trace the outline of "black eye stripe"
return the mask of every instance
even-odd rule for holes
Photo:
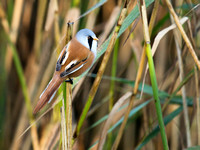
[[[88,42],[90,50],[91,50],[92,46],[93,38],[90,36],[88,36]]]

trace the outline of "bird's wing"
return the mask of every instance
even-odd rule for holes
[[[61,67],[66,61],[68,57],[68,53],[69,55],[68,50],[70,43],[70,41],[62,50],[57,61],[56,67],[56,71],[60,71]]]
[[[62,50],[57,62],[56,71],[59,71],[60,73],[60,77],[65,77],[74,73],[77,75],[79,75],[83,72],[84,72],[86,68],[84,66],[89,64],[87,64],[88,60],[90,63],[90,57],[93,57],[93,53],[87,48],[84,46],[79,42],[75,39],[72,39]],[[78,73],[75,73],[76,72]]]
[[[80,60],[76,60],[72,61],[65,67],[65,71],[64,71],[59,75],[62,77],[68,76],[69,75],[77,71],[83,67],[87,62],[89,55],[88,56]]]

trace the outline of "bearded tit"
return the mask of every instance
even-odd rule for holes
[[[97,50],[97,45],[98,39],[94,33],[91,30],[87,29],[81,29],[76,35],[62,50],[57,61],[56,68],[56,69],[53,76],[51,80],[44,91],[42,93],[39,98],[39,100],[36,105],[33,112],[35,114],[43,108],[46,104],[51,102],[57,91],[63,81],[69,82],[73,85],[73,81],[71,78],[79,76],[91,67],[95,59]]]

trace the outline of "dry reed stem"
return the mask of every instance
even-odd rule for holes
[[[39,147],[39,140],[38,140],[37,128],[36,125],[33,125],[31,129],[31,138],[32,138],[33,148],[34,148],[34,150],[40,150],[40,147]],[[32,123],[32,121],[30,121],[30,125]],[[33,120],[34,121],[34,120]]]
[[[133,94],[131,97],[131,102],[130,100],[125,116],[124,114],[124,119],[121,125],[119,130],[118,135],[116,138],[114,143],[112,147],[112,150],[116,150],[117,149],[123,133],[126,123],[128,119],[129,114],[133,105],[133,104],[135,97]]]
[[[61,108],[61,125],[62,139],[62,149],[64,150],[68,148],[67,145],[67,140],[66,127],[65,112],[64,105],[64,101],[62,98],[62,104],[63,106]]]
[[[89,15],[88,13],[87,19],[86,28],[93,30],[97,17],[97,16],[99,9],[97,10],[97,9],[91,12],[90,13]],[[97,0],[92,0],[94,1],[89,1],[88,8],[89,10],[89,8],[97,3]]]
[[[10,36],[10,40],[15,44],[17,39],[18,34],[19,22],[21,14],[21,10],[23,2],[21,1],[17,1],[15,4],[14,8],[12,22],[11,21],[11,26],[9,29],[9,24],[6,17],[5,13],[2,7],[2,5],[0,5],[0,13],[1,23],[6,33]],[[23,130],[24,129],[26,124],[23,122],[26,122],[25,117],[20,117],[22,118],[18,121],[17,128],[16,132],[13,137],[14,137],[10,147],[12,147],[9,149],[19,149],[19,147],[22,141],[20,140],[18,135],[20,134],[21,130]],[[5,67],[7,74],[9,74],[11,66],[12,60],[12,54],[10,46],[8,46],[6,51],[5,66]],[[26,114],[26,110],[24,106],[20,114]]]
[[[172,127],[169,129],[171,129],[170,133],[171,131],[170,146],[170,150],[177,150],[178,148],[178,147],[180,140],[180,126],[181,128],[180,120],[181,116],[180,115],[173,119],[174,120],[170,123],[172,123]],[[175,109],[177,109],[178,106],[173,106],[175,107],[171,106]]]
[[[69,83],[63,83],[66,84],[66,118],[67,116],[66,121],[66,123],[67,127],[66,125],[67,130],[66,135],[67,133],[67,150],[71,150],[72,148],[72,133],[73,135],[72,126],[72,85]],[[67,44],[72,38],[72,33],[73,29],[72,31],[73,24],[69,22],[68,21],[67,26],[66,39],[65,40]]]
[[[68,9],[70,10],[66,12],[65,21],[65,22],[62,27],[61,29],[61,33],[62,35],[65,34],[65,33],[67,29],[66,23],[70,21],[70,22],[74,22],[80,15],[80,10],[77,8],[70,8],[72,9]],[[79,23],[79,21],[77,21],[77,22],[73,24],[73,31],[72,35],[73,37],[76,33],[78,29]]]
[[[69,85],[66,89],[66,84],[68,83],[62,83],[63,85],[63,94],[64,98],[62,98],[62,107],[60,108],[61,112],[61,123],[62,141],[62,149],[72,149],[68,147],[70,146],[69,141],[71,142],[71,137],[69,137],[69,135],[71,128],[67,126],[70,126],[71,116],[71,109],[68,107],[72,105],[67,103],[71,103],[71,99],[68,99],[67,95],[65,94],[68,93],[69,95]],[[55,21],[54,24],[55,28],[54,29],[56,44],[58,45],[56,49],[57,54],[57,58],[58,57],[61,51],[65,44],[66,45],[71,39],[71,28],[70,24],[67,24],[67,28],[65,34],[62,38],[61,41],[60,38],[60,32],[59,28],[58,15],[57,11],[54,11],[54,17]],[[64,39],[64,42],[61,42],[63,41]]]
[[[115,7],[108,21],[107,21],[102,34],[97,38],[99,38],[99,42],[98,45],[101,45],[99,47],[101,46],[104,41],[105,43],[105,41],[107,37],[111,31],[115,23],[120,11],[120,8],[119,7]],[[80,88],[81,88],[82,84],[84,81],[86,77],[85,75],[84,78],[83,76],[75,87],[74,87],[72,95],[72,102],[75,97]],[[94,66],[91,68],[95,68],[95,63]],[[75,23],[74,26],[76,25]]]
[[[137,93],[138,86],[141,79],[144,68],[144,66],[146,63],[146,58],[145,47],[143,47],[142,55],[141,58],[138,71],[137,74],[134,88],[133,89],[133,95],[132,95],[126,112],[124,118],[123,122],[120,128],[119,133],[112,148],[113,149],[117,149],[119,143],[125,127],[126,123],[128,119],[129,114],[131,110],[132,106],[134,102],[135,96]],[[154,25],[158,9],[159,1],[160,0],[156,0],[155,5],[154,3],[154,8],[150,22],[149,29],[149,34],[153,33],[152,32],[153,26]]]
[[[61,44],[58,44],[60,40],[60,34],[58,22],[58,15],[56,11],[54,11],[54,31],[55,39],[55,43],[57,43],[57,45],[56,50],[55,49],[52,53],[50,57],[49,64],[48,62],[46,69],[45,67],[44,75],[42,76],[40,84],[38,88],[37,87],[37,92],[35,97],[33,101],[34,104],[38,99],[39,96],[44,89],[45,89],[46,85],[49,81],[50,76],[55,69],[56,59],[55,55],[55,51],[59,49],[61,49]],[[45,22],[46,26],[48,26],[47,23],[46,24]],[[52,15],[51,17],[53,18]]]
[[[185,85],[183,85],[181,90],[182,92],[183,109],[184,113],[184,118],[186,130],[187,148],[188,147],[192,146],[191,145],[190,127],[189,122],[188,111],[186,99],[186,92]],[[174,31],[175,41],[176,48],[177,52],[178,60],[178,64],[180,73],[179,74],[180,82],[182,82],[184,78],[183,64],[182,61],[181,54],[181,50],[179,46],[178,41],[177,42],[176,38],[178,35],[178,33]]]
[[[188,111],[186,99],[186,89],[185,85],[183,85],[181,90],[182,94],[183,108],[184,114],[184,118],[186,130],[187,147],[190,147],[191,146],[191,142],[190,127],[189,120]],[[184,67],[182,62],[181,51],[179,44],[177,39],[179,39],[180,35],[177,30],[174,30],[173,33],[174,33],[176,49],[178,58],[179,74],[180,81],[181,83],[184,79]],[[174,22],[174,21],[172,17],[172,15],[170,17],[173,24]]]
[[[71,93],[69,91],[71,90],[71,86],[68,85],[68,83],[63,82],[63,97],[65,98],[62,98],[61,116],[61,120],[62,144],[62,149],[72,150],[71,149],[72,125],[72,118],[71,97]],[[72,24],[68,23],[67,22],[67,27],[64,38],[64,45],[68,43],[71,39],[72,31]],[[59,54],[61,51],[62,50],[61,46],[61,44],[57,50],[57,54]],[[60,38],[60,33],[58,29],[57,27],[58,34],[57,32],[57,34]]]
[[[77,135],[79,135],[80,129],[81,128],[84,121],[86,117],[87,112],[88,112],[93,100],[98,88],[104,72],[108,61],[110,57],[110,55],[112,51],[119,32],[121,26],[125,18],[127,11],[127,1],[125,2],[125,6],[122,10],[120,16],[118,20],[117,25],[114,30],[114,32],[112,36],[106,51],[103,58],[102,63],[99,69],[96,77],[92,87],[89,93],[88,99],[87,104],[86,102],[87,107],[85,107],[81,115],[80,119],[78,123],[77,130]]]
[[[60,129],[60,123],[58,122],[54,122],[56,123],[47,124],[49,125],[45,127],[45,131],[44,129],[42,135],[46,135],[42,137],[41,136],[40,145],[41,150],[46,150],[53,149],[53,147],[57,142],[58,140],[59,142],[60,133],[59,135]]]
[[[61,101],[62,97],[62,92],[59,97],[58,95],[58,97],[55,101],[51,106],[50,108],[49,108],[43,113],[33,122],[21,133],[19,137],[18,135],[20,134],[15,134],[17,135],[18,137],[16,141],[19,141],[24,134],[26,134],[27,131],[34,125],[43,117],[49,112]],[[22,117],[20,118],[24,118],[26,117]],[[25,109],[24,106],[23,108]],[[23,111],[22,112],[23,114]]]
[[[132,95],[132,92],[128,92],[126,93],[118,99],[116,103],[114,105],[110,113],[109,114],[108,118],[106,119],[105,123],[101,132],[100,138],[98,144],[98,149],[101,150],[103,147],[106,140],[106,138],[108,131],[111,126],[116,124],[124,115],[126,113],[127,107],[123,108],[125,109],[121,109],[120,108],[121,108],[127,104],[128,104],[129,107],[129,99]],[[134,108],[142,104],[147,101],[144,99],[140,100],[138,100],[130,107]],[[119,108],[120,109],[120,110],[119,112]],[[150,99],[149,101],[151,101]]]
[[[160,31],[156,36],[154,40],[154,42],[152,46],[152,56],[154,56],[158,46],[163,37],[170,31],[176,28],[177,26],[174,24],[173,24],[168,27]],[[144,87],[145,81],[149,66],[147,65],[146,64],[145,74],[144,72],[144,77],[143,81],[142,86],[143,87]],[[188,17],[184,17],[180,19],[181,24],[184,24],[188,19]],[[143,94],[143,88],[142,88],[141,94],[140,97],[141,98]]]
[[[195,62],[198,67],[199,71],[200,69],[200,61],[199,61],[197,56],[190,41],[185,32],[180,22],[178,17],[175,12],[169,0],[165,0],[166,3],[172,16],[173,16],[175,22],[178,28],[179,29],[182,36],[184,40],[185,41],[190,53],[191,53],[192,56]]]
[[[120,127],[118,135],[114,143],[112,148],[113,150],[117,149],[118,146],[123,133],[123,131],[125,127],[126,123],[128,119],[129,114],[131,110],[132,106],[134,102],[135,96],[137,92],[137,87],[138,89],[139,82],[141,78],[142,73],[144,64],[145,62],[146,54],[145,56],[145,52],[143,49],[142,57],[140,62],[139,69],[137,73],[135,85],[134,87],[136,87],[133,90],[133,95],[131,97],[127,110],[124,116],[124,119]]]
[[[45,15],[45,12],[47,4],[47,0],[42,0],[40,1],[39,2],[37,12],[36,26],[35,30],[34,41],[33,50],[37,59],[39,58],[40,54],[40,47],[42,35],[42,28]]]
[[[116,6],[113,10],[110,16],[108,21],[106,23],[104,27],[103,33],[99,36],[99,45],[103,45],[101,44],[105,41],[113,27],[120,12],[120,7]]]
[[[9,25],[8,21],[6,17],[6,15],[2,7],[2,5],[0,5],[0,17],[2,26],[4,30],[8,35],[9,33]]]
[[[9,30],[9,35],[11,40],[13,44],[17,44],[16,43],[17,40],[19,27],[22,14],[23,6],[24,0],[19,0],[15,2],[13,14],[12,19],[11,26]],[[13,60],[12,57],[13,56],[11,50],[9,50],[10,48],[10,46],[8,46],[6,51],[5,62],[6,60],[5,66],[6,64],[5,68],[7,73],[9,73],[11,68],[12,60]]]
[[[119,130],[118,135],[115,140],[114,145],[113,143],[112,150],[118,149],[117,148],[118,146],[122,136],[126,123],[128,119],[129,114],[131,110],[133,104],[133,100],[135,97],[134,93],[131,97],[131,99],[128,106],[127,110],[125,114],[124,119],[121,125]],[[129,5],[130,5],[131,1],[129,1],[127,5],[128,6],[124,8],[124,15],[126,15]]]
[[[53,24],[55,18],[56,19],[58,18],[53,17],[51,17],[55,15],[56,12],[58,17],[58,12],[57,14],[58,10],[58,4],[57,0],[50,0],[49,4],[48,4],[47,19],[46,17],[45,28],[44,26],[45,30],[46,31],[50,30]],[[57,22],[56,20],[55,22]]]
[[[12,150],[12,148],[17,149],[19,148],[21,143],[21,139],[19,139],[20,132],[21,132],[26,129],[26,124],[28,120],[26,120],[28,119],[24,120],[20,118],[27,118],[27,108],[24,104],[21,109],[23,111],[21,111],[19,116],[20,120],[19,120],[15,131],[14,136],[11,147]],[[32,137],[33,146],[34,147],[36,147],[36,150],[38,146],[37,146],[39,142],[38,143],[38,138],[39,137],[36,136]],[[34,122],[32,114],[32,110],[28,110],[29,118],[29,122],[31,125],[33,121]],[[37,135],[37,131],[35,127],[31,128],[31,130],[34,130],[30,132],[35,134],[33,135]],[[28,66],[31,66],[30,65],[32,61],[32,58],[30,58],[28,64]],[[27,80],[27,76],[26,74],[28,71],[28,67],[26,67],[25,71],[26,78]],[[29,88],[28,89],[31,87],[29,86],[28,86]],[[27,104],[30,105],[31,107],[31,104]],[[30,135],[32,136],[32,134]]]
[[[156,20],[157,12],[158,14],[159,5],[160,1],[159,0],[155,0],[154,6],[153,9],[151,16],[151,18],[149,24],[149,34],[151,37],[152,31]]]
[[[33,101],[34,104],[38,99],[38,98],[43,90],[44,90],[49,81],[50,76],[55,69],[56,59],[54,52],[51,54],[51,56],[49,62],[46,68],[43,76],[42,77],[41,82],[39,86],[35,97]]]
[[[26,117],[20,117],[20,119],[17,125],[17,129],[15,134],[14,135],[13,141],[10,149],[12,150],[16,150],[19,149],[22,141],[22,138],[21,137],[29,130],[25,130],[26,131],[21,134],[21,130],[22,132],[25,128],[26,124],[24,123],[27,121]],[[35,121],[33,120],[31,120],[29,121],[31,128],[32,126],[31,131],[31,135],[33,146],[35,150],[39,150],[40,149],[39,146],[39,142],[38,138],[36,125],[34,123]],[[20,116],[22,116],[27,113],[27,110],[25,106],[23,106],[23,108],[21,112]]]
[[[21,131],[23,131],[26,125],[27,124],[23,123],[27,121],[26,117],[20,117],[16,126],[18,126],[15,128],[17,128],[13,138],[13,140],[10,147],[11,150],[17,150],[19,149],[22,142],[22,139],[18,137],[22,137],[20,136],[19,136]],[[21,116],[26,113],[26,109],[23,105],[22,110],[19,116]]]
[[[111,123],[112,123],[113,118],[116,114],[118,110],[128,99],[132,94],[131,92],[128,92],[122,96],[116,103],[113,107],[110,113],[109,114],[108,118],[106,122],[103,127],[100,137],[98,145],[98,149],[97,147],[98,150],[102,150],[106,139],[107,132],[109,128]]]
[[[77,8],[73,8],[69,10],[66,14],[65,18],[65,22],[69,22],[70,21],[71,23],[75,22],[73,21],[80,16],[80,10]],[[85,78],[84,76],[81,80],[81,81],[78,82],[78,85],[75,86],[71,97],[71,101],[73,101],[73,99],[79,90],[79,89],[81,86]],[[74,37],[72,36],[76,34],[74,33],[77,32],[78,27],[79,23],[77,21],[74,25],[73,23],[73,30],[70,32],[72,32],[70,36]],[[66,29],[67,31],[68,25],[67,27],[65,23],[62,28],[62,32],[60,32],[66,34]]]
[[[12,43],[12,44],[16,44],[18,33],[20,21],[23,6],[23,0],[20,0],[15,3],[14,8],[12,19],[11,26],[9,33],[9,38]],[[9,74],[13,56],[12,51],[10,46],[9,44],[7,48],[6,59],[6,67],[5,67],[8,74]],[[39,145],[37,133],[36,126],[33,126],[32,130],[31,128],[31,135],[34,149],[39,149]],[[19,134],[15,134],[11,148],[17,149],[19,147],[20,143],[18,140],[18,136]],[[25,127],[25,123],[20,119],[17,129],[20,129],[21,129]],[[32,110],[28,110],[29,123],[34,122],[32,114],[30,113],[31,111]],[[3,21],[6,22],[2,25],[4,25],[6,30],[5,30],[7,33],[8,29],[5,25],[7,21]],[[20,131],[21,130],[17,130],[17,132],[15,133],[19,133]],[[28,97],[30,103],[30,99],[28,95]],[[23,115],[27,113],[21,113]],[[22,124],[23,124],[23,126],[19,126]],[[24,108],[23,110],[25,110]],[[23,122],[20,122],[21,121]]]
[[[47,78],[45,77],[47,77],[51,74],[54,69],[54,68],[56,61],[55,54],[54,56],[55,51],[53,51],[53,55],[52,53],[50,61],[48,64],[47,69],[45,69],[45,71],[42,81],[41,79],[42,83],[40,85],[39,89],[41,90],[38,90],[37,95],[35,99],[35,101],[38,97],[38,96],[46,84],[44,83],[47,83],[49,79]],[[61,50],[62,47],[60,46],[64,45],[62,41],[64,41],[63,39],[67,36],[63,36],[65,37],[60,41],[62,42],[59,42],[60,38],[59,40],[60,36],[60,33],[58,25],[58,15],[57,11],[54,11],[55,20],[54,24],[55,28],[54,33],[57,44],[58,45],[56,49],[57,51]],[[52,109],[52,108],[51,106],[51,108],[47,110],[44,114],[47,114],[45,113]],[[39,120],[38,118],[37,122]],[[54,104],[53,106],[55,106]]]
[[[66,104],[66,117],[67,117],[66,121],[67,133],[66,132],[67,136],[67,149],[71,150],[72,148],[72,133],[73,135],[72,126],[72,87],[70,83],[67,83],[66,89],[67,91],[66,97],[67,95],[66,101],[67,99]]]
[[[59,17],[57,12],[55,12],[54,15],[54,32],[55,36],[54,34],[55,39],[55,43],[57,44],[59,48],[57,50],[58,55],[59,55],[58,50],[61,51],[62,49],[62,45],[60,45],[58,44],[61,38],[60,37],[59,21]]]
[[[199,91],[198,80],[199,82],[198,74],[196,66],[195,67],[194,71],[195,77],[195,83],[196,95],[196,99],[195,97],[196,101],[197,112],[196,116],[197,122],[197,134],[198,140],[197,141],[197,145],[200,145],[200,111],[199,96]]]
[[[129,114],[131,110],[132,106],[134,102],[135,96],[137,94],[138,84],[139,86],[139,81],[140,81],[143,70],[144,65],[146,56],[145,53],[145,52],[143,49],[142,57],[140,62],[139,69],[137,73],[135,85],[133,91],[133,93],[130,99],[127,110],[124,115],[124,119],[120,127],[120,129],[117,137],[114,143],[112,148],[113,150],[117,149],[118,146],[123,133],[123,131],[125,127],[126,123],[128,119]]]
[[[194,47],[194,49],[196,49],[195,42],[193,36],[192,28],[191,24],[191,20],[188,20],[187,23],[188,27],[189,35],[191,42]]]
[[[39,96],[38,96],[45,87],[48,82],[49,79],[45,77],[47,77],[51,74],[54,69],[54,68],[56,61],[55,54],[54,56],[55,51],[53,51],[53,55],[52,53],[50,60],[48,64],[47,69],[45,69],[45,72],[43,77],[41,81],[43,83],[41,83],[38,91],[36,95],[36,98],[33,100],[35,101],[37,100]],[[20,137],[24,135],[34,124],[40,120],[42,116],[43,116],[53,108],[59,101],[55,103],[47,110],[46,110],[44,114],[41,114],[43,115],[39,117],[35,122],[31,123],[31,124],[20,136]],[[58,45],[56,49],[56,50],[60,49],[59,50],[61,49],[61,45],[62,45],[60,41]],[[55,35],[58,35],[59,38],[60,36],[59,30],[54,29],[57,31],[55,31]],[[58,21],[57,18],[55,22],[55,25],[59,23],[57,22],[56,21]],[[57,14],[55,11],[55,16],[57,16]],[[61,41],[63,41],[63,39],[67,36],[64,36],[64,37]]]

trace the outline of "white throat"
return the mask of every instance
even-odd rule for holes
[[[95,57],[96,57],[97,49],[97,40],[93,40],[92,42],[91,49],[88,42],[88,37],[91,36],[92,38],[96,38],[96,36],[91,30],[87,29],[83,29],[81,30],[76,34],[76,38],[78,41],[79,42],[84,46],[92,51]]]

